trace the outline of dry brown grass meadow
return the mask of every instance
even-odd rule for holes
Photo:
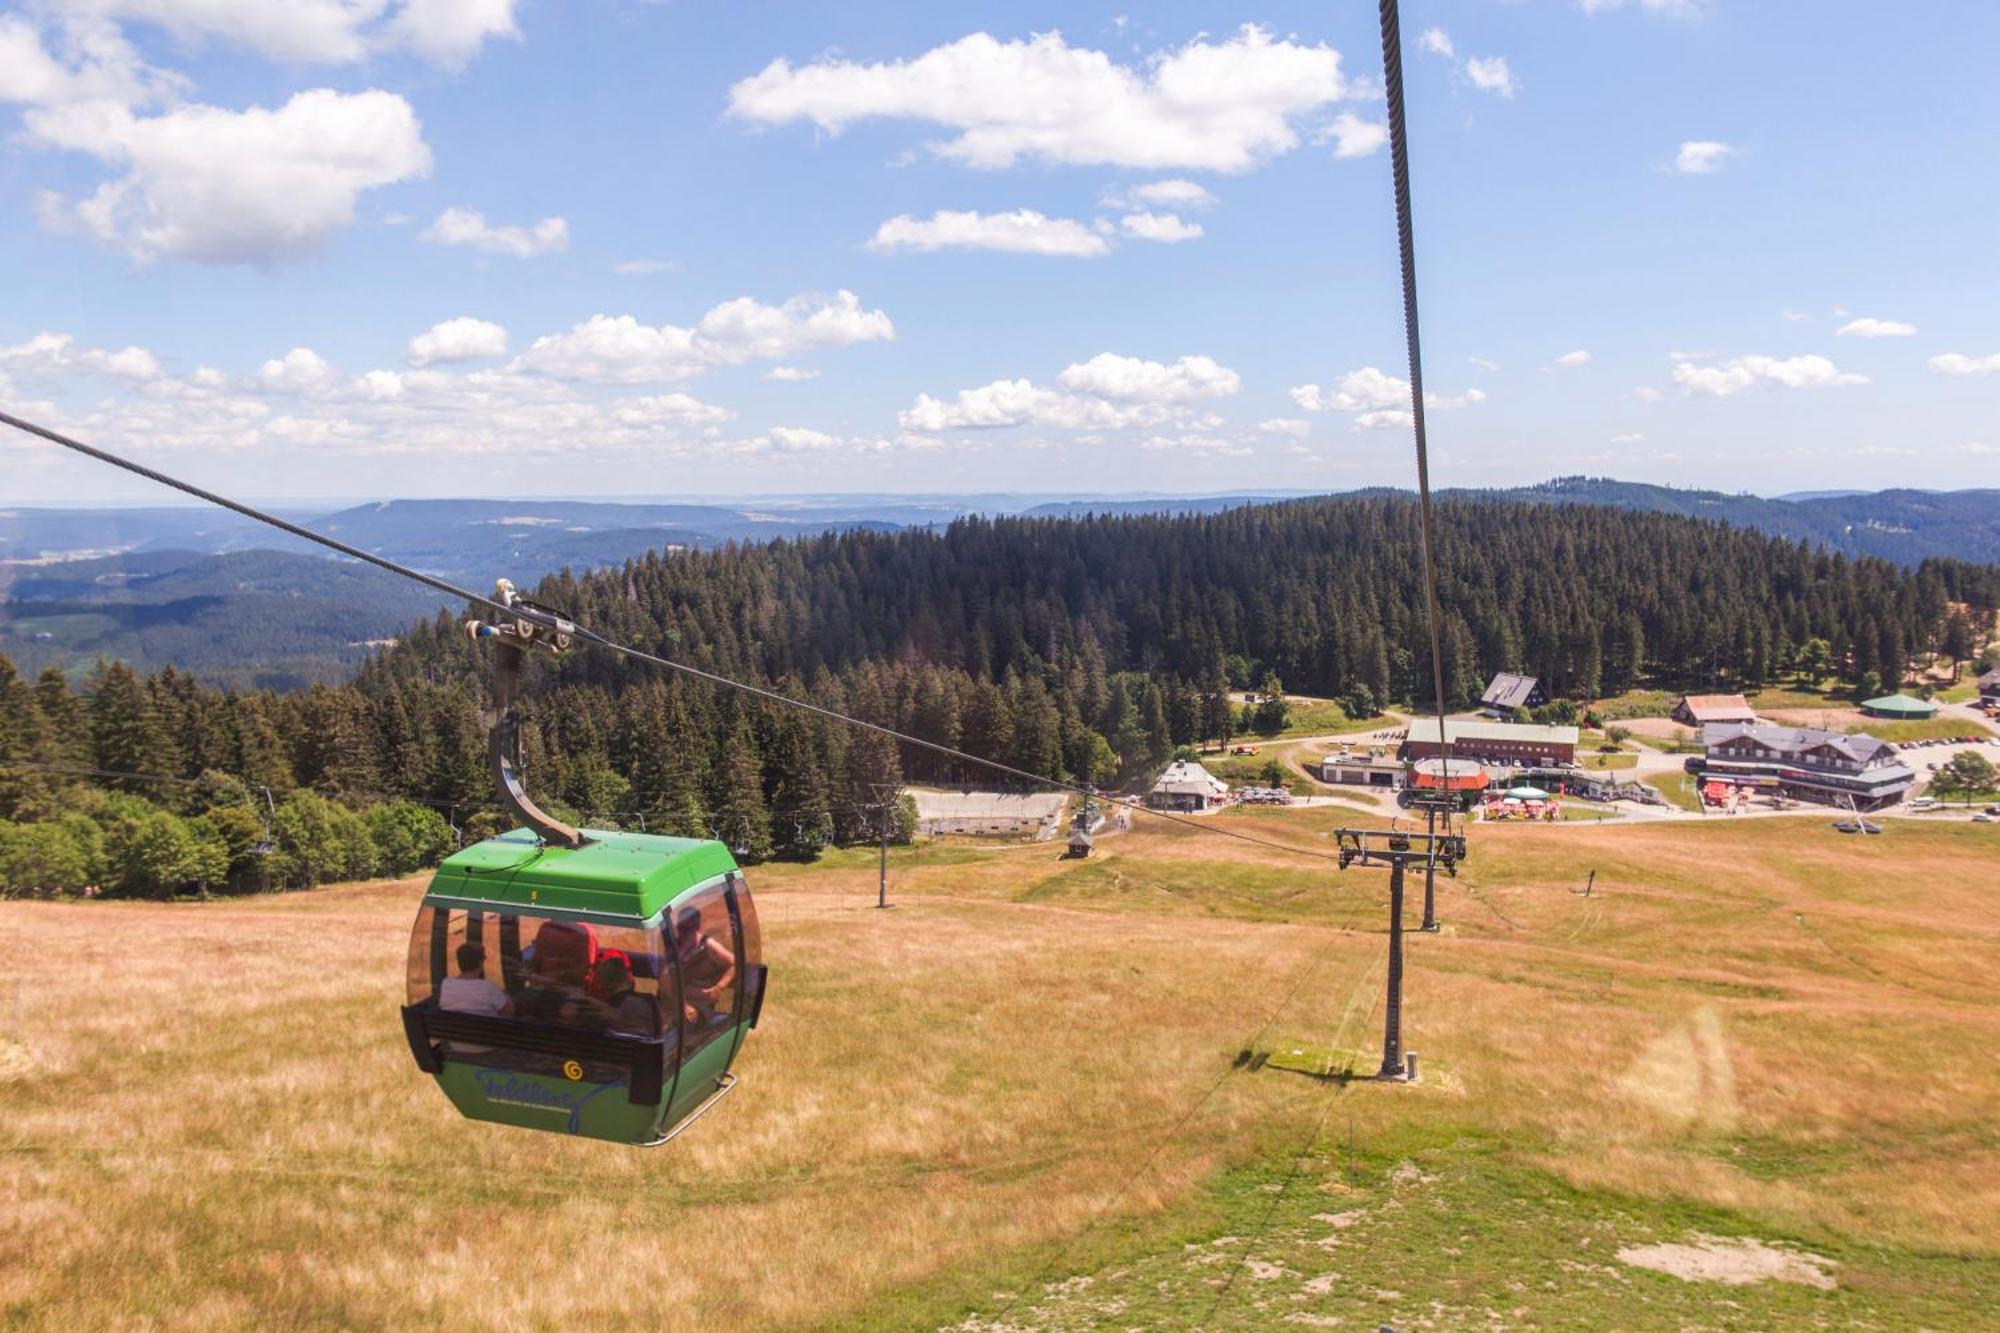
[[[1053,847],[898,850],[889,912],[875,911],[872,856],[754,871],[773,973],[771,1000],[731,1101],[677,1144],[652,1154],[462,1123],[412,1066],[394,1015],[418,880],[210,904],[0,903],[0,1313],[26,1328],[932,1327],[1029,1301],[1010,1326],[1123,1326],[1116,1317],[1037,1302],[1066,1274],[1120,1270],[1230,1217],[1217,1183],[1319,1137],[1335,1108],[1346,1140],[1448,1170],[1462,1149],[1645,1221],[1629,1241],[1673,1241],[1686,1217],[1731,1217],[1752,1231],[1846,1247],[1839,1290],[1812,1293],[1823,1320],[1897,1310],[1910,1256],[1953,1259],[1976,1291],[2000,1275],[2000,975],[2000,831],[1897,823],[1883,839],[1842,839],[1815,821],[1479,829],[1467,875],[1440,883],[1443,935],[1411,936],[1406,1039],[1428,1071],[1414,1089],[1230,1070],[1241,1049],[1315,1045],[1371,1062],[1379,1040],[1384,880],[1145,820],[1086,863],[1062,862]],[[1334,810],[1236,815],[1234,826],[1322,848]],[[1349,1322],[1439,1316],[1455,1295],[1442,1280]],[[1188,1324],[1259,1327],[1270,1312],[1266,1305],[1184,1316]],[[1978,1326],[1978,1303],[1943,1292],[1944,1322]],[[1499,1269],[1535,1262],[1495,1251],[1464,1261]],[[1511,1326],[1564,1325],[1553,1308]]]

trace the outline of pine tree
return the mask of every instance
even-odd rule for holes
[[[136,774],[152,774],[166,750],[150,690],[123,662],[100,663],[93,675],[90,701],[87,708],[94,766],[107,771]],[[131,779],[105,779],[112,785],[135,791],[144,791],[146,786]]]

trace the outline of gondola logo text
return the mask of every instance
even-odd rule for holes
[[[488,1102],[568,1114],[567,1130],[573,1133],[578,1129],[583,1108],[590,1100],[614,1084],[604,1084],[575,1088],[554,1087],[538,1080],[524,1078],[506,1071],[478,1070],[475,1077]]]

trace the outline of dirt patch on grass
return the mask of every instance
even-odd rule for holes
[[[1753,1238],[1730,1239],[1696,1234],[1689,1243],[1624,1247],[1617,1251],[1617,1258],[1626,1264],[1668,1274],[1689,1282],[1706,1281],[1738,1286],[1768,1281],[1786,1282],[1830,1290],[1837,1286],[1830,1272],[1832,1261],[1811,1253],[1780,1248]]]

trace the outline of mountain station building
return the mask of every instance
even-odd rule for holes
[[[1146,795],[1145,802],[1149,808],[1185,813],[1205,811],[1225,803],[1230,788],[1198,762],[1190,760],[1176,760],[1168,766]]]
[[[1899,760],[1895,747],[1870,735],[1835,733],[1820,729],[1726,723],[1705,726],[1702,737],[1706,755],[1700,770],[1707,779],[1763,785],[1774,778],[1781,796],[1812,802],[1867,811],[1899,803],[1915,783],[1915,772]]]
[[[1453,757],[1465,757],[1489,766],[1574,765],[1580,729],[1573,725],[1536,725],[1448,719],[1444,724],[1445,737]],[[1435,722],[1413,721],[1401,748],[1402,757],[1409,762],[1440,756]]]

